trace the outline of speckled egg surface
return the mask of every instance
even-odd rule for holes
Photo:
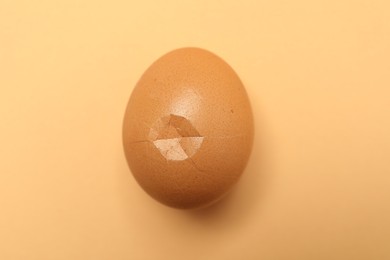
[[[246,166],[252,148],[254,129],[253,118],[249,100],[244,87],[238,76],[226,62],[209,51],[197,48],[181,48],[168,53],[153,63],[144,73],[133,90],[125,113],[123,125],[123,143],[127,162],[136,180],[147,193],[160,202],[169,206],[179,208],[197,208],[213,203],[227,193],[238,180]]]

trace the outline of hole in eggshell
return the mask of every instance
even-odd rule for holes
[[[149,138],[154,145],[167,160],[179,161],[188,159],[196,153],[202,145],[204,137],[199,134],[199,133],[189,120],[181,116],[170,114],[159,119],[151,128],[149,134]]]

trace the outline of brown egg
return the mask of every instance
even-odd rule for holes
[[[197,208],[213,203],[226,194],[239,179],[247,163],[252,147],[254,130],[252,113],[247,94],[239,78],[230,66],[220,58],[208,51],[197,48],[182,48],[170,52],[153,63],[145,72],[135,87],[128,103],[123,124],[123,144],[128,164],[136,180],[147,193],[160,202],[169,206],[179,208]]]

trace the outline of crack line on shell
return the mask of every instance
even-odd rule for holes
[[[196,137],[202,137],[206,139],[230,139],[238,137],[247,136],[246,134],[243,134],[239,135],[227,136],[215,137],[211,136],[207,137],[203,136],[193,136]],[[137,141],[133,141],[129,143],[131,144],[135,143],[152,142],[151,140],[150,140],[139,140]],[[175,139],[173,138],[167,138],[163,139],[158,139],[161,140],[166,140]]]

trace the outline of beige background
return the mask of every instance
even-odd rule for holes
[[[390,259],[390,4],[387,0],[259,1],[14,1],[0,0],[0,260],[29,259],[99,260],[106,259],[290,259]],[[213,208],[195,213],[183,212],[164,207],[148,197],[135,182],[126,165],[121,144],[121,123],[127,101],[133,87],[147,66],[167,51],[184,46],[194,46],[206,48],[221,56],[237,71],[246,86],[252,102],[256,121],[256,140],[250,163],[240,183],[228,198]]]

